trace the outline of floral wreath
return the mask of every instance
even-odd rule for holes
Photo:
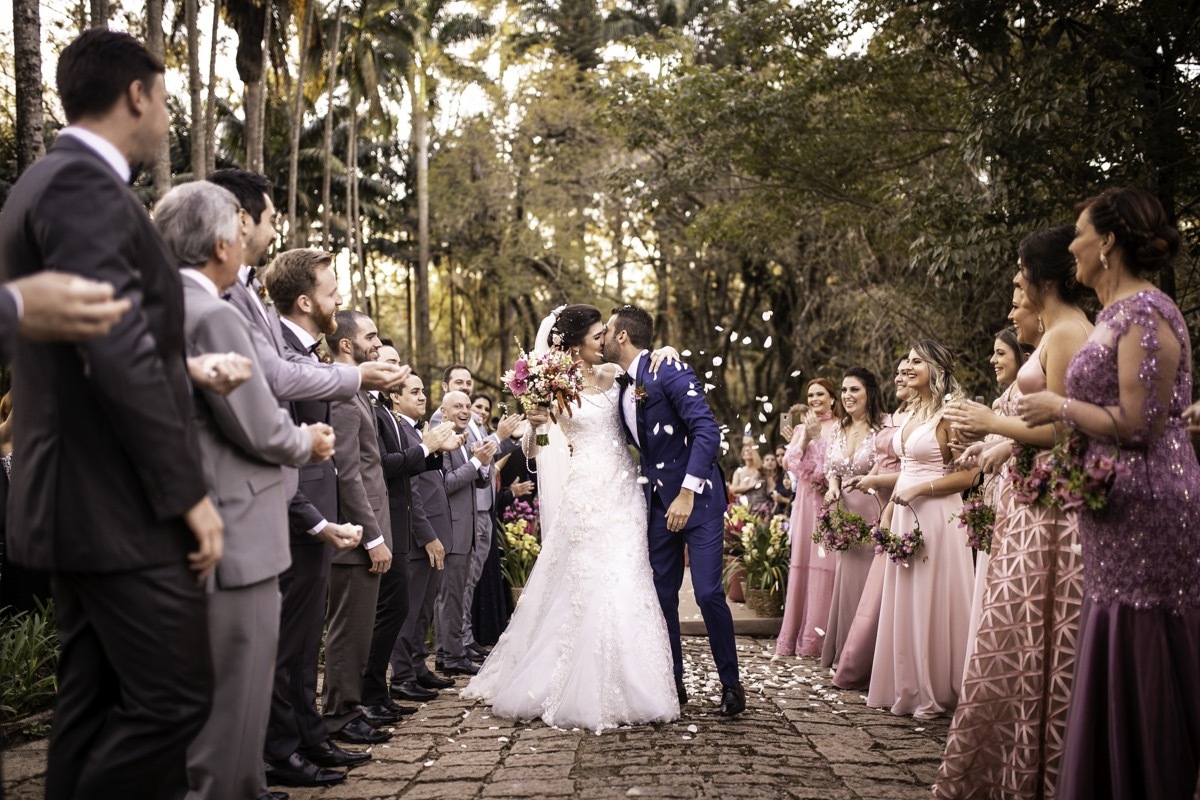
[[[549,340],[551,345],[556,348],[561,348],[566,337],[558,328],[558,326],[561,314],[565,309],[567,305],[563,304],[552,310],[551,314],[554,316],[555,321],[550,330]]]

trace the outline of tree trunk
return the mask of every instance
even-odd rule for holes
[[[107,0],[90,0],[90,8],[91,12],[90,27],[108,29],[109,13],[109,4]]]
[[[247,168],[254,172],[263,173],[265,169],[265,135],[267,96],[265,84],[265,78],[270,62],[271,49],[269,45],[272,35],[272,0],[267,0],[264,4],[265,14],[263,52],[262,64],[258,81],[259,88],[257,117],[259,123],[257,127],[257,140],[250,143],[250,155],[249,160],[254,165]]]
[[[40,18],[39,4],[34,0],[13,0],[15,90],[16,96],[16,123],[18,171],[22,172],[44,154],[44,130],[41,61]]]
[[[297,223],[298,165],[304,106],[304,89],[307,65],[307,50],[315,15],[316,0],[307,0],[308,6],[302,27],[299,45],[299,63],[293,105],[289,159],[288,190],[287,202],[288,206],[288,240],[292,249],[302,246]]]
[[[202,94],[204,86],[200,68],[198,13],[199,0],[185,0],[188,49],[189,88],[191,111],[191,164],[193,180],[202,180],[206,177],[207,153]]]
[[[328,105],[324,122],[322,193],[321,199],[322,249],[326,251],[330,250],[332,239],[330,225],[332,217],[331,206],[331,170],[335,83],[336,83],[342,21],[342,12],[341,3],[337,2],[334,11],[336,18],[332,46],[330,50],[330,61],[328,73]]]
[[[346,242],[350,266],[351,308],[361,309],[358,280],[354,270],[362,264],[355,264],[356,247],[355,238],[357,227],[352,217],[353,201],[353,185],[357,179],[356,171],[357,153],[357,98],[352,91],[350,101],[347,140],[345,203]]]
[[[165,60],[165,42],[162,24],[164,9],[162,0],[146,0],[147,49],[160,60]],[[159,144],[152,170],[153,195],[155,200],[161,199],[171,188],[171,169],[169,143],[170,138],[168,133]]]
[[[245,151],[245,169],[253,171],[261,171],[262,136],[263,78],[265,55],[265,29],[270,9],[269,1],[265,10],[250,3],[238,2],[227,5],[230,18],[237,30],[239,38],[236,59],[237,72],[243,83],[243,104]]]
[[[412,104],[412,136],[415,150],[418,209],[418,256],[415,273],[416,291],[416,329],[417,337],[414,361],[420,374],[425,374],[427,368],[438,363],[436,347],[431,330],[429,270],[431,256],[430,249],[428,172],[427,101],[426,77],[423,72],[423,66],[418,63],[412,67],[409,91]]]
[[[215,158],[216,144],[215,137],[216,115],[216,66],[220,28],[220,14],[223,0],[214,0],[213,7],[213,21],[210,39],[210,56],[208,74],[209,78],[208,89],[205,111],[205,122],[204,126],[206,147],[205,158],[206,175],[215,171]]]

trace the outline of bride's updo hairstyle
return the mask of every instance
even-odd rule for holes
[[[550,331],[550,343],[560,349],[565,349],[579,345],[593,325],[601,321],[601,314],[598,309],[589,305],[579,304],[565,306],[556,316],[556,320]]]
[[[1150,193],[1137,188],[1113,188],[1078,204],[1075,209],[1077,216],[1088,210],[1093,227],[1101,236],[1112,233],[1124,257],[1123,264],[1133,276],[1142,277],[1145,273],[1166,269],[1180,248],[1179,232],[1169,222],[1160,201]]]
[[[1075,259],[1068,249],[1074,238],[1074,226],[1059,226],[1033,232],[1022,240],[1018,247],[1020,268],[1025,279],[1031,301],[1039,309],[1045,305],[1042,295],[1045,291],[1056,292],[1064,303],[1076,305],[1087,288],[1076,281]]]

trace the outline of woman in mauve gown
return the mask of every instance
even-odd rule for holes
[[[882,599],[884,565],[887,557],[876,556],[873,560],[858,606],[842,647],[835,674],[832,681],[835,686],[845,689],[862,689],[868,686],[873,661]],[[885,416],[881,428],[875,437],[876,453],[874,466],[868,476],[848,477],[843,483],[843,489],[854,488],[869,495],[873,492],[879,506],[885,506],[890,500],[891,492],[899,475],[900,461],[893,447],[895,430],[903,425],[908,413],[907,361],[907,356],[899,362],[894,379],[896,396],[900,406],[895,413]]]
[[[907,534],[920,524],[925,544],[902,565],[889,561],[884,567],[883,597],[867,701],[867,706],[889,708],[893,714],[929,718],[947,714],[957,705],[966,645],[973,567],[969,549],[963,547],[956,523],[950,521],[962,508],[961,492],[973,485],[978,469],[956,470],[951,467],[950,426],[943,413],[946,404],[962,398],[962,391],[952,373],[953,357],[945,347],[927,339],[914,345],[908,356],[909,389],[915,393],[912,415],[894,435],[895,446],[901,457],[901,472],[882,519],[896,536]]]
[[[842,488],[845,479],[867,475],[875,465],[878,449],[877,438],[885,417],[882,396],[876,376],[864,367],[850,367],[842,379],[841,403],[845,414],[830,438],[825,461],[826,476],[829,486],[825,499],[825,504],[841,503],[847,511],[860,515],[866,523],[871,524],[879,517],[880,509],[874,496],[858,489]],[[869,540],[834,554],[835,570],[832,600],[825,629],[821,665],[826,668],[835,667],[855,616],[874,557],[874,545]]]
[[[1093,333],[1068,367],[1065,395],[1050,391],[1023,396],[1017,409],[1031,426],[1058,421],[1087,435],[1086,463],[1115,457],[1118,468],[1103,512],[1082,511],[1083,596],[1075,672],[1057,793],[1062,800],[1124,798],[1185,800],[1195,794],[1200,755],[1200,470],[1181,415],[1192,400],[1191,349],[1187,328],[1176,305],[1142,276],[1170,265],[1180,241],[1156,197],[1139,189],[1111,189],[1081,204],[1071,251],[1076,260],[1078,280],[1096,291],[1102,305]]]
[[[783,618],[775,652],[780,655],[819,655],[822,644],[815,628],[824,626],[827,619],[833,584],[833,559],[820,557],[811,537],[825,490],[813,487],[824,482],[824,461],[828,438],[840,415],[832,383],[826,378],[815,378],[807,384],[806,393],[809,410],[802,424],[796,427],[784,456],[784,466],[796,478],[790,530],[791,557]]]
[[[1036,500],[1028,503],[1007,490],[992,548],[978,630],[934,791],[935,798],[981,797],[1032,798],[1054,797],[1075,661],[1082,587],[1082,564],[1079,552],[1079,514]],[[1018,372],[1016,383],[1020,395],[1064,389],[1069,362],[1093,329],[1078,303],[1084,288],[1077,283],[1071,253],[1072,227],[1060,227],[1033,232],[1018,247],[1017,304],[1014,314],[1025,340],[1038,340],[1038,346]],[[1056,438],[1066,434],[1061,425],[1046,424],[1031,428],[1016,416],[997,416],[978,403],[954,403],[945,416],[967,435],[997,434],[1038,450],[1038,459],[1048,459]],[[1035,313],[1037,331],[1031,331],[1026,307]]]

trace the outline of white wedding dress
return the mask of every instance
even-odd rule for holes
[[[619,391],[615,385],[606,393],[587,392],[571,417],[560,417],[559,423],[571,449],[561,497],[544,534],[541,551],[524,592],[503,635],[462,695],[486,701],[498,717],[523,720],[538,718],[553,726],[599,731],[621,725],[669,721],[679,717],[670,646],[648,559],[645,501],[636,466],[628,448],[617,410]]]

